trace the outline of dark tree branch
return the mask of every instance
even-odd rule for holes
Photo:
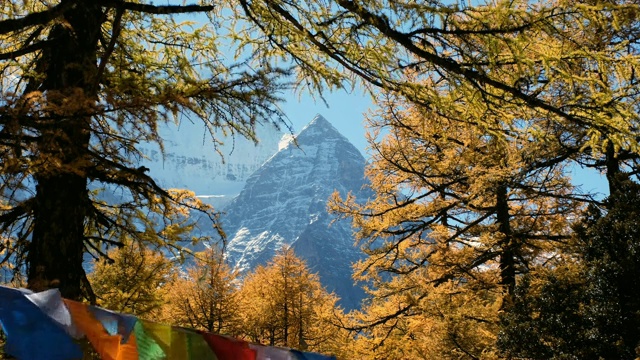
[[[32,198],[29,199],[24,201],[10,210],[6,212],[0,214],[0,231],[4,231],[13,223],[18,219],[32,211],[35,200]]]
[[[43,25],[60,16],[67,10],[71,8],[74,3],[73,1],[61,1],[61,3],[47,10],[30,14],[18,19],[9,19],[0,21],[0,34],[6,34],[15,31],[24,29],[31,26],[39,25]]]
[[[461,29],[451,29],[451,30],[443,28],[423,28],[417,29],[407,34],[408,35],[413,37],[413,36],[421,34],[440,35],[455,35],[459,36],[468,35],[480,35],[503,34],[508,34],[516,32],[521,32],[531,28],[533,24],[524,24],[520,26],[509,27],[505,28],[493,28],[477,30]]]
[[[21,18],[0,21],[0,35],[20,30],[37,25],[43,25],[61,16],[66,11],[76,5],[76,1],[66,0],[68,1],[62,1],[58,4],[44,11],[32,13]],[[110,8],[116,8],[121,7],[126,10],[154,14],[176,14],[200,12],[209,12],[214,10],[214,6],[186,5],[170,5],[160,6],[145,4],[134,3],[121,0],[103,0],[100,5]]]
[[[367,9],[353,1],[345,0],[337,0],[337,3],[344,8],[356,14],[362,18],[364,22],[375,28],[388,38],[393,40],[413,54],[421,58],[454,74],[457,74],[475,83],[484,84],[503,91],[526,103],[530,107],[544,110],[556,115],[573,123],[603,129],[596,124],[590,124],[580,117],[565,111],[561,108],[553,105],[537,97],[526,94],[517,88],[483,74],[477,70],[472,68],[466,68],[452,59],[440,56],[425,50],[416,45],[408,35],[391,27],[388,21],[381,16],[373,13]]]
[[[13,51],[5,53],[0,53],[0,60],[14,59],[21,56],[40,50],[44,48],[52,43],[52,41],[41,41],[36,43],[26,46],[18,50]]]
[[[100,81],[100,80],[111,55],[115,49],[115,45],[120,34],[121,28],[121,22],[124,11],[123,7],[117,7],[113,22],[111,38],[103,55],[100,60],[96,77],[96,81]]]
[[[151,194],[155,193],[167,199],[171,199],[171,196],[163,189],[148,175],[144,173],[144,168],[133,169],[108,159],[92,151],[87,151],[95,160],[97,166],[88,170],[89,178],[112,184],[122,185],[139,193],[148,199],[151,199]]]
[[[367,81],[376,86],[382,88],[383,84],[355,66],[353,66],[339,55],[339,52],[332,48],[328,45],[319,41],[316,37],[299,22],[295,18],[293,15],[277,4],[271,4],[272,8],[281,16],[285,19],[306,37],[310,41],[321,50],[321,51],[347,69],[353,72]],[[258,20],[251,11],[250,6],[246,0],[241,0],[240,2],[248,17],[269,36],[270,40],[278,47],[285,51],[299,61],[310,67],[310,65],[290,51],[287,46],[277,41],[271,36],[266,28],[260,24]]]
[[[171,5],[159,6],[146,4],[134,3],[121,0],[104,0],[100,2],[104,7],[115,8],[120,8],[127,10],[151,14],[177,14],[201,12],[209,12],[215,10],[213,5],[206,6],[196,5]]]

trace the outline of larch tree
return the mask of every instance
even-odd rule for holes
[[[162,312],[163,320],[172,324],[220,334],[237,335],[240,331],[237,285],[237,275],[224,260],[222,253],[217,247],[211,247],[202,252],[195,254],[193,263],[187,267],[185,272],[169,285]]]
[[[243,39],[234,35],[235,18],[228,19],[227,3],[207,3],[188,5],[163,5],[121,0],[19,0],[0,3],[0,174],[0,231],[3,241],[0,245],[1,260],[14,262],[14,269],[26,270],[29,288],[37,291],[57,286],[65,298],[77,299],[91,295],[82,264],[86,253],[101,256],[107,246],[121,245],[122,234],[142,243],[151,240],[177,250],[183,243],[169,240],[151,223],[162,222],[166,212],[201,210],[215,220],[213,210],[191,199],[163,190],[137,161],[143,157],[139,145],[147,143],[163,144],[157,130],[161,124],[182,121],[202,121],[215,142],[225,141],[218,135],[246,137],[257,141],[254,131],[256,124],[266,122],[283,125],[283,115],[276,105],[279,93],[286,85],[282,77],[286,72],[254,53],[239,51],[233,60],[234,43]],[[104,201],[113,198],[90,190],[95,188],[121,194],[122,201]],[[145,208],[158,215],[152,221],[145,220]],[[181,21],[199,15],[204,21],[197,22]]]
[[[89,273],[88,277],[97,299],[96,304],[109,310],[131,314],[145,318],[154,319],[158,316],[168,294],[169,285],[173,282],[177,274],[177,265],[161,253],[151,248],[142,248],[139,242],[126,241],[123,247],[110,250],[107,254],[109,258],[101,258],[94,261],[93,266],[93,271]]]
[[[527,273],[531,264],[555,250],[562,241],[569,238],[569,218],[578,209],[580,197],[573,194],[562,163],[553,148],[544,148],[530,137],[523,137],[516,127],[502,129],[497,121],[488,134],[462,123],[391,96],[380,102],[381,110],[370,117],[372,162],[367,171],[375,197],[364,204],[352,198],[340,199],[336,193],[331,207],[335,212],[352,218],[360,244],[368,257],[356,266],[356,278],[370,284],[371,303],[355,328],[382,327],[372,332],[375,342],[386,343],[389,349],[400,349],[385,337],[400,336],[396,341],[413,344],[402,349],[430,351],[432,357],[478,356],[495,345],[499,310],[508,310],[518,276]],[[439,353],[424,340],[437,333],[441,339]],[[431,334],[420,327],[420,323],[431,324]],[[395,353],[392,358],[402,358],[409,355]],[[465,106],[459,103],[461,116]]]
[[[337,354],[346,338],[345,333],[333,324],[342,316],[337,304],[336,296],[327,292],[321,285],[317,275],[310,272],[303,260],[297,257],[291,247],[283,247],[266,266],[259,266],[245,278],[240,290],[243,335],[252,341],[272,346],[283,346],[306,350]]]

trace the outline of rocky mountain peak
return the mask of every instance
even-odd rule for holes
[[[319,139],[321,136],[325,139],[334,138],[338,138],[348,142],[347,138],[340,134],[338,130],[326,119],[322,115],[318,114],[314,118],[309,124],[302,129],[297,137],[298,141],[310,139]]]
[[[327,202],[332,193],[337,190],[344,196],[350,191],[360,198],[366,198],[364,172],[365,160],[358,150],[321,115],[317,115],[296,137],[296,141],[283,147],[250,176],[243,190],[226,208],[222,222],[223,228],[228,235],[228,259],[239,271],[247,271],[270,260],[278,249],[285,244],[293,246],[298,256],[306,260],[312,271],[318,272],[323,283],[342,298],[342,304],[347,308],[356,308],[363,292],[353,287],[351,277],[351,264],[362,257],[361,251],[354,247],[351,225],[348,221],[331,222],[336,218],[327,212]]]

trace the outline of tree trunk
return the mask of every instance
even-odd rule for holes
[[[298,328],[298,348],[301,350],[305,350],[307,349],[307,345],[305,340],[304,339],[304,332],[303,309],[303,292],[299,290],[299,302],[298,309],[299,307]],[[298,278],[302,279],[302,274],[300,274]]]
[[[620,166],[620,162],[616,155],[613,144],[609,142],[605,150],[606,176],[608,182],[609,192],[610,195],[615,193],[619,191],[621,187],[621,180],[620,176],[621,172]]]
[[[58,287],[64,297],[78,300],[81,296],[81,286],[84,276],[84,271],[82,266],[84,249],[83,243],[85,210],[87,201],[86,180],[80,176],[76,176],[68,174],[61,174],[56,176],[38,179],[36,202],[36,207],[34,212],[35,222],[33,236],[28,255],[28,287],[35,291],[41,291],[53,287]]]
[[[516,272],[515,265],[516,245],[514,242],[513,235],[511,231],[508,199],[507,186],[501,185],[497,188],[496,201],[496,214],[499,230],[503,235],[502,246],[499,266],[501,279],[501,285],[506,289],[506,293],[509,298],[514,295],[515,287],[515,278]]]
[[[289,316],[288,299],[289,291],[290,291],[287,286],[287,282],[286,273],[285,276],[285,280],[284,297],[283,326],[283,330],[284,346],[289,346],[289,338],[288,340],[289,332],[289,327],[288,314]]]
[[[39,67],[43,72],[43,79],[36,85],[29,88],[38,90],[45,94],[48,123],[43,123],[38,144],[38,158],[41,162],[34,175],[36,186],[33,235],[27,256],[28,287],[37,292],[57,286],[65,298],[78,299],[82,297],[84,238],[85,220],[90,207],[86,169],[91,165],[86,154],[89,147],[91,114],[97,106],[97,43],[103,17],[100,7],[92,1],[79,1],[65,15],[65,23],[54,26],[48,37],[53,45],[44,50],[39,62]]]

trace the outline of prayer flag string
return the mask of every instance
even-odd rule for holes
[[[5,353],[19,360],[38,360],[42,359],[61,360],[81,359],[83,355],[78,339],[87,339],[95,351],[103,360],[204,360],[208,359],[217,360],[336,360],[333,357],[286,348],[264,346],[225,336],[147,321],[134,316],[115,312],[62,298],[58,290],[54,289],[39,293],[34,293],[28,290],[0,286],[0,325],[6,337]]]

